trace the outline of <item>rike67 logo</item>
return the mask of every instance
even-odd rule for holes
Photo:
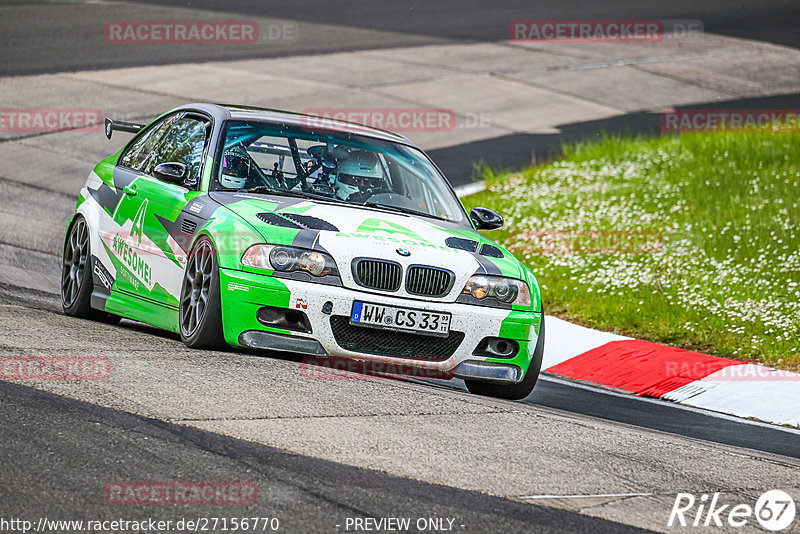
[[[717,526],[744,527],[755,520],[763,528],[769,531],[781,531],[787,529],[794,521],[796,510],[794,501],[790,495],[780,490],[770,490],[761,495],[753,506],[744,503],[734,504],[724,504],[720,502],[720,493],[703,494],[698,498],[688,493],[678,493],[667,523],[668,527],[678,526],[685,527],[702,527]]]

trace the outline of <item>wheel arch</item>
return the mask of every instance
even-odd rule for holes
[[[198,241],[204,236],[210,239],[216,251],[219,267],[226,269],[241,269],[240,257],[252,245],[265,242],[264,237],[248,222],[225,207],[220,207],[214,215],[193,237],[187,256],[193,251]]]

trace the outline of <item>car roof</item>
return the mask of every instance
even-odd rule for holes
[[[312,128],[319,131],[326,131],[334,133],[348,133],[411,146],[417,146],[403,135],[351,122],[287,111],[238,105],[227,105],[204,103],[194,103],[179,108],[194,109],[204,111],[212,115],[215,119],[226,120],[251,120],[302,128]]]

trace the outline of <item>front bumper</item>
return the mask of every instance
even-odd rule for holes
[[[541,313],[508,310],[457,303],[430,302],[309,282],[280,278],[238,270],[220,269],[220,281],[223,327],[226,342],[235,346],[276,350],[315,356],[339,357],[435,371],[439,373],[500,383],[512,383],[521,381],[532,359],[541,320]],[[394,337],[391,332],[358,326],[346,327],[354,300],[416,309],[452,313],[450,331],[453,338],[448,340],[413,334],[409,337],[398,336],[394,338],[409,340],[415,349],[404,348],[405,357],[372,351],[368,342],[342,343],[342,329],[367,335],[365,339]],[[312,331],[307,333],[267,326],[257,319],[258,310],[265,306],[301,311],[307,315]],[[517,353],[510,358],[496,358],[474,353],[484,337],[498,337],[516,341],[519,346]],[[441,344],[448,344],[443,353]]]

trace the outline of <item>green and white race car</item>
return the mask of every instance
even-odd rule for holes
[[[503,218],[489,209],[477,208],[468,215],[442,174],[428,157],[403,136],[354,124],[271,110],[195,103],[169,111],[146,126],[106,120],[106,136],[120,130],[136,134],[120,151],[98,162],[81,191],[74,216],[68,222],[64,248],[61,293],[66,314],[112,322],[124,317],[176,332],[190,348],[219,348],[225,345],[288,352],[318,358],[339,358],[402,366],[462,378],[472,393],[515,399],[529,395],[540,372],[544,341],[542,303],[537,278],[511,254],[478,232],[501,227]]]

